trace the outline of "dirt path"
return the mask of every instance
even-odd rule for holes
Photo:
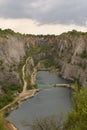
[[[34,85],[35,85],[36,79],[37,69],[35,67],[31,76],[31,84]]]
[[[26,61],[23,67],[22,68],[22,73],[23,85],[23,89],[21,93],[14,99],[14,101],[4,107],[0,110],[0,112],[2,112],[10,108],[10,109],[14,109],[12,108],[15,103],[19,103],[21,101],[34,96],[37,91],[40,91],[37,89],[27,90],[27,82],[25,76],[25,68],[28,62],[31,58],[32,57],[28,57],[26,60]],[[10,122],[6,124],[6,126],[7,130],[17,130],[17,128],[15,128],[15,126],[9,121]],[[36,70],[34,67],[34,71],[31,76],[31,83],[34,84],[35,80],[35,76]]]
[[[5,122],[5,126],[6,130],[18,130],[11,122],[6,120]]]
[[[26,62],[22,69],[22,77],[24,85],[23,86],[23,90],[21,94],[21,95],[25,93],[27,89],[27,83],[25,77],[25,68],[27,64],[27,63],[31,58],[32,57],[28,57],[26,60]]]
[[[25,68],[27,63],[30,58],[31,60],[31,57],[28,57],[26,60],[26,62],[22,69],[22,73],[23,83],[24,83],[22,92],[14,99],[14,101],[2,108],[0,111],[1,112],[7,109],[8,108],[12,107],[15,103],[20,102],[22,99],[23,101],[23,97],[25,100],[26,96],[28,98],[34,96],[34,94],[35,94],[37,90],[36,89],[28,90],[27,89],[27,83],[25,77]]]

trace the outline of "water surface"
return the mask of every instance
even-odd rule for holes
[[[66,113],[72,109],[71,91],[67,88],[60,87],[56,88],[52,87],[52,84],[61,83],[65,83],[69,82],[59,77],[55,74],[47,71],[39,71],[37,75],[36,81],[38,85],[38,86],[41,90],[40,92],[36,94],[34,98],[29,99],[25,101],[20,104],[18,109],[13,111],[8,117],[16,127],[20,130],[30,130],[29,126],[27,125],[29,124],[37,118],[41,118],[52,115],[60,115],[62,113],[66,114]]]

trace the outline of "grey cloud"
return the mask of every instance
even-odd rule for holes
[[[39,24],[72,24],[72,23],[81,25],[85,25],[87,20],[87,13],[86,15],[87,9],[87,1],[85,0],[54,0],[56,1],[52,0],[0,0],[0,17],[7,18],[29,18],[38,21]]]

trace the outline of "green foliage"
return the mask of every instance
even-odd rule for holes
[[[70,35],[75,36],[79,36],[77,37],[87,35],[87,32],[83,32],[75,30],[71,30],[73,31],[69,31],[61,34],[61,36]]]
[[[4,84],[3,86],[2,84],[2,89],[4,93],[4,94],[0,96],[0,110],[2,108],[14,100],[14,92],[21,92],[22,91],[22,87],[14,84],[12,85],[8,84]]]
[[[44,59],[43,63],[45,67],[46,68],[50,68],[48,67],[54,66],[54,60],[52,56],[46,56]]]
[[[35,88],[37,88],[37,84],[32,85],[31,82],[31,76],[29,76],[27,80],[27,89],[30,89],[28,90]]]
[[[83,58],[87,58],[87,51],[85,50],[84,49],[83,53],[80,54],[80,57]]]
[[[50,50],[53,46],[54,45],[43,45],[41,46],[40,47],[40,52],[46,52]]]
[[[38,54],[39,52],[40,54],[40,47],[31,47],[30,50],[28,50],[26,54],[28,56],[26,57],[31,56]]]
[[[12,92],[16,91],[21,92],[22,90],[22,86],[21,86],[14,84],[5,84],[2,86],[2,90],[6,93],[10,91]]]
[[[27,51],[26,55],[27,57],[30,56],[36,55],[43,52],[47,52],[51,50],[50,49],[54,46],[52,45],[41,45],[39,46],[32,47]]]
[[[75,93],[78,93],[79,92],[81,88],[81,83],[80,85],[79,79],[75,79],[76,81],[74,85],[74,89]]]
[[[12,30],[10,29],[7,29],[3,30],[3,33],[8,34],[12,34],[16,33]]]
[[[10,34],[11,35],[24,37],[25,35],[26,34],[22,34],[17,32],[17,33],[10,29],[6,29],[4,30],[0,29],[0,36],[2,37],[6,37],[7,38],[6,34],[7,35]]]
[[[29,90],[33,88],[33,87],[29,82],[27,88],[28,90],[29,88]]]
[[[78,89],[75,89],[74,95],[73,98],[74,104],[74,108],[72,112],[70,114],[69,112],[68,118],[66,124],[66,129],[69,130],[87,130],[87,87],[85,87],[83,88],[78,91]]]
[[[78,63],[78,66],[82,68],[84,70],[86,68],[86,64],[81,62],[82,63]]]
[[[54,65],[56,66],[55,67],[59,69],[60,70],[61,69],[61,65],[58,63]]]
[[[4,61],[0,60],[0,66],[2,66],[3,62]]]
[[[5,121],[3,117],[3,114],[0,113],[0,130],[6,130],[5,125],[4,127]]]
[[[12,34],[12,35],[16,33],[14,31],[10,29],[6,29],[4,30],[0,29],[0,36],[6,36],[6,34]]]
[[[14,97],[12,92],[10,92],[12,91],[8,92],[5,94],[1,96],[0,97],[0,109],[7,105],[8,104],[13,101]]]
[[[71,59],[70,57],[67,61],[67,63],[71,63]]]

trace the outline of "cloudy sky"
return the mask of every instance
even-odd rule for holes
[[[17,32],[25,33],[38,34],[59,34],[70,30],[75,29],[83,31],[87,31],[87,1],[85,0],[0,0],[0,28],[4,29],[6,28],[10,28],[16,31]]]

